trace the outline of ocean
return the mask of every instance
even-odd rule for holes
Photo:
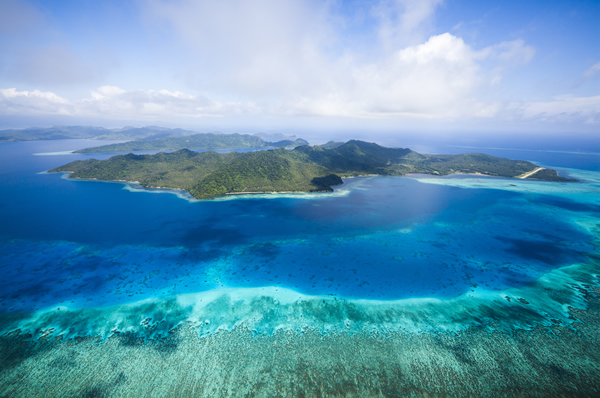
[[[491,147],[428,146],[433,153],[481,152],[513,159],[521,159],[558,170],[560,175],[581,180],[573,184],[469,175],[348,178],[331,193],[241,195],[198,201],[179,191],[144,189],[133,183],[75,181],[47,170],[78,159],[105,159],[113,154],[73,154],[69,151],[101,144],[90,140],[63,140],[0,143],[0,324],[1,335],[29,335],[28,341],[52,336],[67,340],[93,336],[106,343],[123,332],[144,342],[162,340],[186,324],[198,339],[249,329],[253,338],[277,339],[281,333],[301,334],[311,331],[321,336],[355,336],[366,333],[461,333],[474,327],[507,334],[560,324],[571,329],[575,321],[570,309],[587,310],[589,287],[598,283],[598,221],[600,214],[600,153]]]

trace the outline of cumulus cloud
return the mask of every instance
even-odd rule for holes
[[[441,0],[381,0],[367,7],[371,12],[369,29],[362,25],[360,32],[374,32],[373,51],[367,54],[348,42],[344,35],[348,30],[348,16],[340,13],[339,2],[276,0],[167,1],[163,0],[142,0],[146,21],[153,30],[166,28],[186,55],[180,75],[186,76],[184,83],[194,95],[175,90],[127,90],[114,86],[103,86],[91,91],[89,98],[68,101],[52,92],[4,90],[0,93],[1,113],[29,112],[64,113],[77,115],[128,118],[171,118],[225,117],[235,115],[292,116],[303,115],[395,120],[404,118],[447,119],[504,117],[543,118],[584,116],[593,121],[596,117],[584,99],[563,98],[527,106],[509,106],[510,101],[488,100],[485,91],[501,84],[506,70],[527,64],[535,55],[535,48],[520,39],[498,43],[482,49],[474,48],[457,35],[446,33],[431,35],[428,31]],[[50,67],[52,76],[59,76],[60,63],[49,59],[40,63]],[[596,64],[586,74],[593,75],[599,69]],[[50,81],[52,77],[40,75],[40,80]],[[569,108],[560,115],[559,108],[564,105]]]
[[[221,116],[232,112],[236,104],[221,104],[201,96],[194,96],[175,91],[161,90],[157,91],[151,90],[140,90],[126,91],[118,87],[108,86],[103,86],[92,92],[91,98],[80,101],[75,104],[81,114],[126,117],[176,117],[196,118],[210,116]]]
[[[399,50],[379,62],[349,66],[343,73],[339,74],[333,92],[324,92],[316,98],[302,98],[296,105],[289,107],[301,113],[312,113],[321,115],[365,117],[392,116],[396,115],[430,117],[443,116],[457,112],[456,105],[458,101],[466,99],[480,81],[478,74],[479,68],[476,62],[477,52],[473,50],[460,39],[449,34],[431,37],[426,43]]]
[[[115,86],[102,86],[91,92],[90,98],[70,101],[52,92],[32,91],[19,91],[14,88],[0,89],[0,115],[64,115],[84,117],[125,118],[150,120],[157,119],[192,119],[256,115],[287,116],[310,115],[361,118],[378,118],[389,119],[403,117],[436,119],[440,118],[480,117],[499,117],[514,120],[534,120],[546,122],[568,122],[594,124],[600,123],[600,96],[584,97],[562,96],[551,101],[526,104],[504,104],[474,100],[459,92],[469,92],[472,82],[456,79],[449,82],[444,82],[447,75],[440,74],[438,79],[431,82],[441,95],[437,105],[444,111],[433,112],[424,95],[422,104],[412,95],[400,95],[404,90],[393,90],[388,93],[371,95],[370,98],[384,98],[380,101],[357,101],[351,94],[356,90],[362,92],[370,84],[379,79],[380,83],[374,90],[382,90],[390,76],[378,76],[376,72],[367,71],[356,79],[357,85],[347,93],[333,94],[316,99],[302,98],[283,103],[262,105],[252,102],[220,102],[201,96],[166,90],[135,90],[127,91]],[[435,52],[430,53],[426,43],[408,54],[400,53],[397,58],[403,68],[407,61],[414,73],[420,73],[419,68],[431,60],[440,58]],[[449,75],[474,65],[455,64],[453,69],[445,71]],[[408,91],[415,76],[410,74],[405,78]],[[464,58],[448,56],[440,65]],[[458,41],[458,50],[473,51],[466,47]],[[455,38],[442,37],[437,40],[460,40]],[[460,99],[454,108],[449,104]],[[437,84],[445,84],[441,89]]]
[[[67,100],[51,92],[43,92],[38,90],[30,91],[18,91],[14,88],[0,89],[0,112],[6,115],[10,115],[14,114],[19,115],[46,114],[69,115],[74,113],[74,109],[71,103]]]
[[[302,114],[380,118],[399,117],[434,118],[489,117],[497,115],[502,109],[503,105],[497,102],[478,99],[478,93],[485,88],[498,83],[505,69],[516,64],[529,62],[535,51],[521,40],[502,43],[479,50],[473,49],[460,38],[448,33],[429,37],[425,43],[400,49],[375,62],[347,65],[346,70],[338,69],[332,91],[323,91],[320,96],[304,98],[281,105]],[[483,63],[495,65],[489,70],[482,67]]]
[[[162,23],[174,30],[194,56],[185,82],[199,90],[228,96],[242,102],[251,97],[265,112],[278,114],[342,116],[375,118],[384,117],[452,118],[465,116],[482,117],[493,116],[499,108],[498,104],[478,99],[480,92],[491,85],[500,85],[505,69],[527,63],[534,56],[535,50],[521,39],[500,43],[477,51],[460,38],[449,33],[430,36],[426,35],[441,0],[380,0],[371,7],[371,18],[379,37],[372,43],[375,48],[367,58],[343,40],[344,31],[336,2],[261,0],[250,2],[238,0],[169,2],[164,0],[147,0],[147,18],[153,23]]]
[[[137,90],[127,91],[115,86],[103,86],[91,92],[90,98],[74,101],[70,101],[51,92],[31,91],[18,91],[14,88],[0,89],[0,114],[9,115],[34,115],[38,114],[53,115],[66,115],[86,117],[127,118],[192,118],[230,116],[237,114],[248,114],[255,111],[252,103],[241,104],[232,102],[222,103],[210,100],[204,97],[185,94],[177,91],[159,90]]]

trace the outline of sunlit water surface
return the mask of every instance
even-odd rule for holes
[[[229,314],[235,296],[246,302],[269,296],[277,304],[324,299],[360,303],[363,309],[371,305],[409,305],[413,313],[421,305],[452,303],[503,298],[513,289],[525,289],[552,270],[584,263],[594,251],[594,233],[600,210],[598,155],[564,154],[557,156],[560,174],[582,179],[580,183],[557,183],[474,176],[361,177],[348,179],[332,193],[240,196],[197,202],[180,193],[158,190],[146,191],[133,184],[74,181],[61,174],[47,174],[42,172],[74,160],[112,156],[71,154],[71,150],[99,144],[95,141],[67,140],[0,144],[0,296],[0,312],[7,314],[30,313],[73,333],[94,333],[90,328],[101,326],[97,318],[75,330],[66,321],[48,320],[47,315],[58,309],[74,311],[105,308],[112,313],[107,331],[127,317],[127,311],[152,302],[142,316],[157,319],[157,309],[166,318],[175,299],[178,305],[174,325],[189,316],[205,326],[204,316],[222,314],[220,323],[231,326],[246,321],[273,328],[309,314],[307,310],[281,315],[276,326],[250,310]],[[534,152],[486,150],[495,155],[536,161]],[[199,310],[198,303],[215,301],[225,291],[227,303]],[[541,152],[542,166],[552,166],[550,155]],[[579,299],[571,296],[559,303],[559,310]],[[349,318],[345,312],[336,322]]]

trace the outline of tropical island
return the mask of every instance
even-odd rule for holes
[[[70,178],[112,181],[134,181],[145,187],[154,188],[184,189],[198,199],[206,199],[229,194],[244,193],[333,191],[332,186],[343,183],[342,177],[369,175],[399,176],[411,173],[421,173],[441,176],[460,173],[517,178],[539,179],[553,181],[577,181],[559,176],[554,169],[542,169],[528,161],[512,160],[479,153],[472,153],[456,155],[435,155],[421,154],[406,148],[387,148],[374,143],[352,140],[345,143],[330,142],[324,146],[299,146],[292,150],[282,148],[243,153],[233,152],[221,154],[212,151],[200,153],[184,148],[171,153],[159,153],[152,155],[117,155],[105,160],[88,159],[75,161],[48,171],[71,173]]]
[[[203,149],[216,150],[220,149],[263,148],[275,148],[282,147],[291,148],[302,145],[308,145],[308,142],[295,136],[284,135],[280,133],[256,133],[252,135],[246,134],[199,133],[178,128],[167,128],[158,126],[134,127],[129,126],[115,129],[107,129],[102,127],[84,126],[55,126],[46,128],[35,127],[24,129],[16,129],[0,130],[0,142],[78,139],[105,140],[126,140],[127,142],[91,147],[75,151],[79,153],[107,153],[141,151],[191,149]]]
[[[239,134],[228,134],[200,133],[181,137],[173,136],[149,140],[145,139],[86,148],[75,151],[75,153],[107,153],[141,151],[166,150],[193,149],[212,150],[224,149],[259,148],[267,148],[265,147],[278,148],[282,147],[291,148],[299,146],[308,145],[308,142],[300,138],[294,139],[290,137],[281,136],[282,140],[276,141],[267,141],[257,135]]]

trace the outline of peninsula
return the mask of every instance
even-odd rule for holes
[[[389,148],[361,141],[351,140],[340,145],[329,145],[330,150],[317,145],[313,146],[303,145],[289,151],[283,148],[242,153],[234,152],[223,154],[212,152],[198,153],[185,148],[171,153],[159,153],[152,155],[140,155],[130,154],[114,156],[106,160],[91,159],[75,161],[53,169],[48,172],[71,172],[70,178],[122,181],[136,181],[145,187],[184,189],[198,199],[205,199],[233,193],[296,192],[333,191],[332,186],[343,183],[342,177],[366,175],[404,175],[408,173],[422,173],[442,176],[457,173],[467,173],[516,178],[538,169],[537,165],[526,161],[505,159],[478,153],[454,155],[430,155],[417,153],[407,148]],[[545,169],[530,176],[534,178],[555,181],[576,181],[559,176],[555,170]]]

